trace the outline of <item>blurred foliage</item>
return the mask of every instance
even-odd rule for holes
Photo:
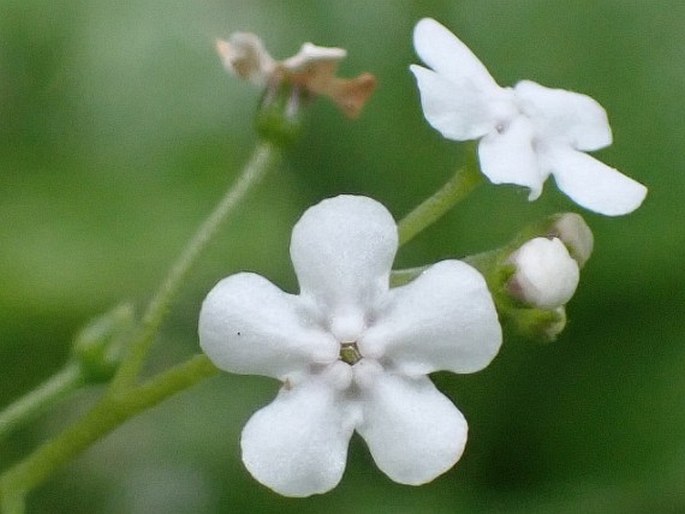
[[[411,46],[411,27],[420,17],[434,16],[466,41],[503,86],[524,78],[592,95],[608,110],[616,142],[598,156],[651,188],[643,208],[628,217],[610,219],[583,212],[596,236],[596,252],[584,270],[579,291],[568,307],[570,325],[557,343],[545,347],[509,338],[491,367],[473,376],[435,375],[435,381],[457,404],[470,422],[470,439],[460,464],[433,483],[419,488],[394,485],[375,468],[361,439],[353,438],[348,469],[339,488],[327,495],[303,500],[280,498],[251,479],[239,461],[239,431],[252,412],[272,399],[278,385],[269,379],[220,375],[138,417],[89,450],[30,497],[29,513],[246,512],[310,513],[575,512],[628,513],[685,511],[685,324],[685,229],[683,225],[685,107],[685,3],[679,0],[346,0],[103,1],[0,0],[0,405],[6,404],[56,371],[67,356],[72,337],[86,321],[125,299],[142,307],[189,235],[230,183],[251,151],[255,136],[251,121],[260,92],[225,74],[213,49],[213,40],[240,29],[260,33],[275,58],[293,55],[303,41],[349,49],[342,74],[375,73],[381,84],[359,121],[351,122],[322,100],[311,108],[301,142],[288,154],[287,163],[227,226],[192,278],[152,356],[150,368],[161,369],[197,351],[196,320],[201,298],[219,278],[243,268],[260,272],[291,291],[296,285],[288,256],[289,231],[303,209],[320,199],[343,192],[363,193],[381,200],[398,218],[442,183],[462,160],[461,145],[444,140],[424,122],[408,64],[417,61]],[[409,266],[486,250],[507,241],[523,224],[556,211],[579,210],[548,181],[542,200],[529,205],[525,192],[511,187],[483,187],[400,252],[398,265]],[[5,468],[86,408],[96,392],[86,390],[0,445],[0,468]]]

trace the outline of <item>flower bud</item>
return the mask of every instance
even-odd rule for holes
[[[86,381],[90,383],[100,383],[108,381],[113,375],[117,368],[123,352],[122,341],[122,336],[130,330],[134,323],[134,314],[133,307],[129,304],[122,304],[91,321],[77,334],[72,349],[72,355],[82,368]]]
[[[570,254],[576,261],[581,269],[584,266],[593,251],[594,239],[590,228],[581,216],[575,213],[564,213],[555,216],[554,220],[550,227],[549,237],[558,237],[567,248]]]
[[[579,281],[579,265],[570,255],[566,247],[558,237],[550,239],[539,237],[527,242],[511,255],[510,262],[515,268],[515,272],[506,285],[508,292],[515,298],[528,305],[547,310],[553,310],[566,304],[574,294]]]

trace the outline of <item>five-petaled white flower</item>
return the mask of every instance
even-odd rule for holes
[[[622,215],[634,210],[642,203],[647,191],[644,186],[583,152],[601,149],[611,144],[612,136],[605,111],[596,101],[586,95],[559,89],[551,89],[530,81],[520,81],[512,88],[503,88],[498,85],[478,58],[451,32],[433,19],[421,19],[414,29],[414,44],[417,54],[432,70],[414,64],[410,67],[418,82],[424,114],[429,123],[446,138],[460,141],[480,139],[478,151],[482,171],[493,184],[510,183],[530,188],[530,201],[540,196],[544,181],[553,173],[558,187],[579,205],[605,215]]]
[[[304,496],[326,492],[337,485],[345,468],[347,448],[354,430],[364,438],[378,467],[394,481],[414,485],[425,483],[451,468],[462,455],[467,435],[467,423],[460,412],[432,383],[426,375],[441,369],[464,374],[481,370],[495,357],[501,344],[501,332],[494,305],[481,275],[467,264],[454,260],[438,262],[406,286],[389,289],[390,269],[398,246],[397,227],[391,215],[381,204],[363,196],[337,196],[308,209],[293,229],[290,252],[300,286],[300,295],[287,294],[262,277],[251,273],[238,273],[219,282],[204,301],[198,322],[201,348],[220,369],[236,373],[265,375],[284,381],[275,401],[255,413],[243,429],[241,444],[244,464],[257,480],[285,496]]]

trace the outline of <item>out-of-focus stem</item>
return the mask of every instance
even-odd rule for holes
[[[52,404],[58,401],[85,383],[85,379],[80,365],[76,362],[69,362],[58,372],[33,390],[4,409],[0,414],[0,441],[15,429],[31,420]]]
[[[251,158],[238,179],[228,190],[214,210],[198,229],[181,254],[159,289],[150,302],[145,313],[139,330],[129,346],[128,353],[122,362],[115,376],[111,386],[114,391],[134,382],[138,375],[159,328],[188,273],[197,259],[221,226],[253,187],[257,185],[280,160],[281,151],[275,144],[268,142],[260,142],[256,148]]]
[[[483,180],[474,156],[466,165],[461,168],[437,191],[430,197],[425,200],[407,215],[398,223],[399,241],[400,246],[408,242],[447,213],[450,209],[469,195]]]
[[[123,394],[108,394],[87,414],[56,437],[39,447],[25,459],[5,472],[0,478],[0,506],[3,514],[19,514],[23,512],[23,498],[32,489],[41,483],[57,469],[90,445],[132,417],[172,395],[193,385],[218,372],[205,355],[198,355],[185,362],[171,368],[145,383],[130,388]]]

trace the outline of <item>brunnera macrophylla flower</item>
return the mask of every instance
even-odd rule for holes
[[[216,47],[226,70],[260,87],[274,87],[285,82],[310,94],[330,97],[349,118],[356,118],[377,85],[374,75],[364,73],[353,79],[343,79],[336,76],[339,62],[347,56],[346,50],[339,48],[320,47],[309,43],[304,43],[298,53],[288,59],[277,61],[267,52],[260,38],[253,33],[237,32],[230,36],[228,40],[217,40]]]
[[[244,427],[241,440],[243,464],[258,481],[283,495],[302,497],[328,491],[337,485],[344,471],[349,440],[355,430],[363,437],[378,467],[395,482],[413,485],[425,484],[452,467],[462,455],[467,437],[467,424],[462,414],[432,383],[426,375],[440,369],[465,374],[483,369],[495,357],[501,344],[501,330],[492,298],[480,273],[460,260],[439,261],[406,286],[389,289],[390,270],[398,245],[397,227],[391,215],[380,203],[362,196],[340,196],[325,200],[306,211],[293,229],[290,252],[300,287],[299,295],[288,294],[261,276],[251,273],[238,273],[220,281],[205,298],[199,317],[200,347],[218,368],[234,373],[266,375],[284,382],[274,402],[255,413]]]
[[[509,293],[523,303],[545,310],[553,310],[563,306],[570,300],[575,292],[579,282],[579,265],[571,256],[563,242],[557,238],[537,237],[525,243],[510,256],[509,261],[514,267],[515,271],[507,286]]]
[[[421,19],[414,29],[414,45],[418,55],[431,70],[414,64],[410,68],[417,80],[424,114],[428,122],[446,138],[458,141],[480,139],[478,150],[481,170],[492,183],[521,185],[530,188],[529,201],[540,197],[544,181],[552,174],[560,190],[581,206],[604,215],[621,215],[634,211],[642,202],[648,190],[644,186],[585,153],[611,145],[612,135],[605,110],[593,99],[585,95],[560,89],[552,89],[524,79],[511,88],[500,87],[471,50],[446,28],[433,19]]]

